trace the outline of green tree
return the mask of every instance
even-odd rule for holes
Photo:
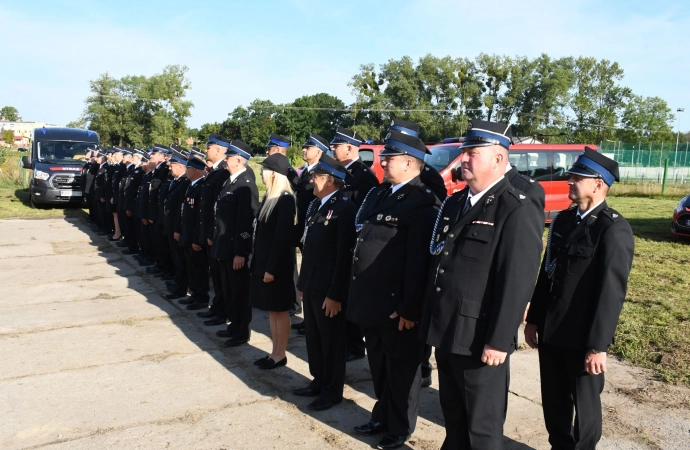
[[[13,131],[11,130],[3,130],[2,133],[2,138],[5,143],[9,145],[14,145],[14,138],[15,136]]]
[[[624,72],[617,62],[611,62],[606,59],[599,61],[591,57],[580,57],[575,61],[573,74],[574,78],[573,91],[569,105],[574,114],[574,137],[577,142],[599,142],[609,139],[614,136],[620,115],[625,105],[625,99],[630,97],[632,93],[630,89],[622,86],[618,82],[624,78]]]
[[[622,128],[616,134],[616,139],[629,142],[667,142],[672,141],[676,138],[675,134],[670,125],[675,118],[667,104],[664,100],[658,97],[644,97],[636,95],[632,95],[626,105],[622,114],[621,121]]]
[[[19,115],[17,108],[16,108],[12,106],[5,106],[0,109],[0,117],[4,116],[6,120],[11,121],[21,121],[22,119]]]
[[[256,149],[262,151],[269,138],[271,133],[276,133],[277,128],[274,118],[277,108],[271,101],[256,99],[246,108],[239,106],[229,114],[228,119],[221,125],[221,134],[233,138],[238,137]]]

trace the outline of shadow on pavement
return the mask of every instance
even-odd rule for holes
[[[174,306],[178,312],[169,316],[171,321],[193,342],[202,350],[213,356],[218,363],[232,372],[237,368],[242,369],[235,374],[244,378],[241,382],[263,396],[274,397],[294,406],[301,412],[315,421],[317,426],[319,422],[374,448],[382,436],[362,436],[353,432],[353,427],[366,423],[370,418],[370,409],[358,405],[361,400],[371,402],[365,396],[375,400],[367,358],[347,364],[345,395],[343,403],[325,411],[313,412],[306,407],[314,398],[297,397],[291,393],[294,388],[307,386],[311,379],[308,372],[305,338],[292,331],[287,349],[289,354],[287,366],[269,371],[259,370],[252,362],[270,352],[271,346],[268,312],[253,309],[252,336],[250,344],[234,348],[226,348],[224,342],[228,339],[216,337],[215,332],[225,328],[224,326],[205,327],[202,319],[198,318],[195,311],[188,311],[175,300],[171,301],[162,298],[167,292],[163,281],[149,274],[131,257],[121,255],[120,249],[103,237],[97,236],[83,220],[69,219],[69,223],[78,228],[88,236],[90,245],[97,248],[100,256],[105,257],[112,266],[124,262],[137,270],[135,277],[139,277],[157,292],[146,295],[147,301],[157,306],[164,304]],[[438,396],[438,385],[421,390],[419,417],[439,426],[445,427]],[[443,434],[436,433],[432,442],[422,438],[416,432],[403,448],[438,448],[443,440]],[[511,450],[526,450],[534,448],[504,436],[504,448]],[[294,366],[300,366],[306,375],[295,370]],[[417,431],[425,424],[418,420]],[[330,441],[330,432],[326,431],[326,440]],[[335,442],[340,438],[336,435],[332,435]],[[246,374],[253,374],[248,380]]]

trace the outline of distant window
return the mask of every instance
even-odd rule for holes
[[[359,155],[361,158],[363,163],[368,167],[372,167],[374,160],[374,151],[370,149],[362,149],[359,151]]]
[[[569,169],[577,158],[584,152],[580,151],[564,151],[562,152],[553,152],[553,169],[552,180],[555,181],[568,180],[568,174],[564,172]]]

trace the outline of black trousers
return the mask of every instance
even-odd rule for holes
[[[125,228],[125,235],[127,242],[129,251],[135,252],[139,251],[140,229],[141,227],[139,226],[140,220],[133,215],[129,218],[127,215],[125,210],[123,213]]]
[[[430,362],[430,359],[433,347],[430,345],[425,345],[425,346],[421,368],[421,374],[422,378],[427,378],[431,376],[433,368]]]
[[[144,225],[141,218],[136,218],[137,224],[139,228],[139,244],[141,251],[146,257],[152,261],[156,261],[156,254],[155,249],[153,246],[153,240],[151,236],[152,232],[152,224]]]
[[[210,256],[210,248],[208,254],[208,265],[212,284],[214,292],[214,296],[211,302],[210,310],[215,313],[219,317],[223,317],[225,313],[224,311],[225,297],[223,291],[223,282],[221,278],[221,265],[220,261]]]
[[[112,223],[112,214],[106,212],[106,206],[104,202],[101,202],[100,199],[96,199],[99,219],[99,224],[102,230],[106,232],[112,232],[112,228],[110,224]]]
[[[223,297],[222,306],[216,314],[219,317],[231,321],[232,339],[250,339],[250,325],[252,318],[252,309],[249,296],[250,284],[249,260],[247,257],[244,267],[238,270],[233,270],[233,260],[218,260],[220,280],[222,284],[222,293]]]
[[[152,226],[154,240],[158,256],[158,262],[162,270],[167,273],[174,273],[175,269],[170,250],[168,239],[164,234],[164,225],[155,223],[148,226]]]
[[[603,390],[605,382],[604,374],[590,375],[585,371],[584,364],[586,349],[578,350],[555,347],[540,342],[538,347],[540,368],[542,401],[546,428],[549,434],[549,442],[554,449],[595,449],[602,434],[602,416],[600,395]]]
[[[309,369],[313,379],[310,385],[313,389],[322,391],[320,396],[335,402],[342,400],[344,387],[347,355],[345,327],[346,320],[344,309],[333,318],[327,317],[322,306],[326,295],[316,295],[305,292],[302,299],[306,334],[306,340]]]
[[[173,236],[168,236],[168,239],[170,250],[175,267],[174,279],[176,286],[176,291],[186,294],[188,287],[188,272],[187,263],[184,252],[184,249],[178,245],[178,241],[175,240]]]
[[[189,274],[189,289],[193,298],[200,302],[209,302],[209,272],[207,252],[206,248],[202,246],[202,251],[194,251],[190,245],[184,248],[187,265],[187,269]]]
[[[94,204],[92,192],[85,192],[84,197],[85,195],[85,201],[86,201],[89,212],[89,219],[93,222],[97,223],[97,220],[96,205]]]
[[[421,386],[421,363],[425,346],[417,338],[417,329],[398,331],[398,320],[392,320],[390,325],[384,327],[368,328],[363,329],[366,345],[366,349],[377,401],[373,409],[371,420],[387,423],[389,432],[395,435],[409,435],[413,433],[416,426]],[[306,335],[310,333],[309,327]]]
[[[356,356],[364,356],[366,347],[365,342],[364,334],[360,326],[346,319],[346,331],[347,349],[347,353],[352,354]]]
[[[466,448],[489,449],[498,449],[502,448],[503,430],[506,415],[509,378],[509,357],[500,366],[486,366],[479,358],[448,353],[437,348],[436,355],[439,383],[440,402],[445,421],[446,436],[441,450]]]

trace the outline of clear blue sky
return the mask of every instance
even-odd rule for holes
[[[209,1],[149,0],[106,2],[76,0],[23,2],[0,0],[0,22],[2,26],[3,67],[0,71],[0,106],[15,105],[24,119],[64,124],[81,116],[90,81],[107,72],[116,77],[128,75],[153,75],[169,64],[187,64],[192,85],[189,97],[195,104],[189,124],[193,126],[224,120],[230,111],[259,97],[283,104],[303,95],[328,92],[350,103],[353,99],[347,84],[362,63],[380,63],[407,55],[417,58],[426,54],[473,58],[481,52],[534,57],[544,52],[552,56],[590,56],[618,61],[626,71],[623,83],[639,95],[664,97],[671,108],[687,107],[680,129],[690,129],[690,2],[605,1],[499,0],[488,2],[449,0],[347,1],[307,0]]]

